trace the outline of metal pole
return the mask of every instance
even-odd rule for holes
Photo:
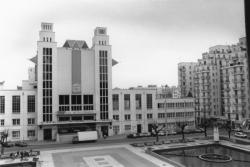
[[[167,115],[166,102],[166,84],[165,87],[165,92],[164,99],[165,97],[164,103],[165,117],[165,132],[167,132]]]

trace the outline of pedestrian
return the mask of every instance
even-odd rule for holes
[[[15,154],[15,156],[17,159],[20,155],[19,149]]]
[[[21,162],[23,160],[24,154],[21,150],[20,155],[21,153]]]
[[[30,148],[29,155],[29,156],[33,156],[32,155],[33,150],[31,149]]]
[[[15,158],[15,157],[14,153],[10,153],[10,158],[14,160]]]

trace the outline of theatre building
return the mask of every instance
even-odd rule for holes
[[[51,140],[62,141],[71,140],[74,135],[79,131],[97,130],[99,138],[105,134],[109,136],[116,134],[122,134],[129,131],[122,128],[126,124],[119,124],[119,130],[117,130],[117,121],[113,113],[113,107],[114,94],[118,93],[121,94],[118,90],[112,90],[112,68],[117,62],[112,57],[111,47],[107,33],[107,29],[103,27],[99,27],[95,28],[91,47],[83,40],[66,40],[63,46],[58,46],[56,41],[52,23],[42,23],[37,44],[37,55],[30,59],[34,63],[34,67],[29,68],[29,79],[22,82],[22,86],[15,90],[0,90],[0,132],[8,131],[9,135],[9,140]],[[152,105],[157,110],[156,96],[152,94]],[[125,96],[121,99],[120,104],[127,100]],[[148,126],[144,125],[141,129],[146,131]],[[138,130],[130,128],[130,132]],[[138,126],[134,122],[132,127]],[[125,112],[120,113],[125,115]],[[128,119],[125,123],[128,124]],[[152,90],[147,91],[152,92]]]

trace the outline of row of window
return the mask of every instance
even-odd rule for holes
[[[12,112],[15,113],[20,113],[20,109],[21,101],[20,96],[12,96]],[[35,96],[33,95],[28,95],[27,98],[27,106],[28,112],[35,112]],[[5,113],[5,96],[0,96],[0,113]]]
[[[108,60],[108,51],[102,50],[100,50],[99,53],[99,67],[100,83],[100,119],[104,120],[107,119],[108,119],[108,80]]]
[[[173,113],[158,113],[158,119],[166,118],[165,117],[167,114],[167,118],[180,117],[192,117],[194,116],[194,112],[175,112],[177,113],[171,112]],[[131,115],[129,114],[125,114],[124,116],[124,120],[129,121],[127,120],[131,120]],[[142,120],[142,114],[136,114],[136,120]],[[153,119],[153,115],[152,113],[148,113],[147,115],[147,119]],[[113,119],[118,121],[119,119],[119,115],[113,115]]]
[[[120,129],[119,125],[114,125],[113,128],[114,133],[117,134],[118,134]],[[126,131],[130,131],[131,129],[131,125],[124,125],[125,132]],[[186,121],[185,124],[186,122],[188,126],[194,126],[194,121]],[[177,125],[174,123],[167,123],[167,127],[172,127]]]
[[[70,109],[70,103],[71,105],[71,110],[75,111],[79,111],[83,109],[84,110],[93,110],[94,108],[93,99],[93,95],[71,95],[71,102],[70,99],[70,95],[59,95],[59,111],[69,111]]]
[[[20,130],[14,130],[11,132],[12,138],[20,139],[18,138],[20,138]],[[27,137],[31,138],[35,137],[36,134],[35,130],[27,130]],[[0,132],[0,137],[2,134],[1,133],[3,132]]]
[[[83,105],[87,104],[85,105],[93,104],[93,95],[71,95],[71,103],[72,105],[77,104],[85,104]],[[70,95],[59,95],[59,105],[69,105],[70,103]],[[83,96],[83,100],[82,102],[82,98]]]
[[[35,118],[28,118],[27,120],[27,124],[30,125],[35,125]],[[12,119],[12,124],[13,126],[17,126],[20,125],[20,119]],[[2,119],[0,121],[0,126],[4,126],[5,125],[5,121],[6,120]]]
[[[43,48],[43,121],[46,122],[51,122],[52,120],[52,76],[52,48]]]
[[[124,109],[126,110],[130,110],[131,108],[130,94],[124,94]],[[113,110],[119,110],[119,96],[118,94],[114,94],[112,95],[113,105]],[[137,94],[135,95],[136,105],[136,109],[138,110],[142,109],[142,96],[141,94]],[[147,109],[152,109],[153,107],[153,101],[152,94],[147,94],[146,97],[146,103]]]
[[[95,116],[93,115],[85,115],[81,116],[62,116],[58,117],[58,121],[62,122],[63,121],[82,121],[95,120]]]
[[[158,109],[173,108],[189,108],[194,107],[194,106],[193,102],[176,102],[178,103],[174,102],[176,103],[158,103],[157,106],[158,104]]]

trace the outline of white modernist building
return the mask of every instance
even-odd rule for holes
[[[179,98],[178,88],[172,88],[173,94],[175,98],[160,96],[161,89],[157,89],[156,87],[127,89],[112,89],[112,68],[117,62],[113,59],[106,28],[98,27],[94,30],[94,35],[91,48],[85,41],[79,40],[67,40],[62,47],[58,47],[55,38],[55,34],[52,23],[42,23],[37,44],[37,55],[30,60],[36,65],[29,69],[29,79],[22,82],[22,86],[15,90],[0,90],[0,132],[9,131],[9,140],[53,140],[62,141],[71,140],[73,135],[80,131],[97,130],[100,138],[103,134],[110,135],[137,132],[151,131],[151,127],[154,122],[165,124],[170,128],[175,126],[176,121],[186,121],[190,126],[194,126],[194,111],[193,98],[187,98],[185,99]]]

